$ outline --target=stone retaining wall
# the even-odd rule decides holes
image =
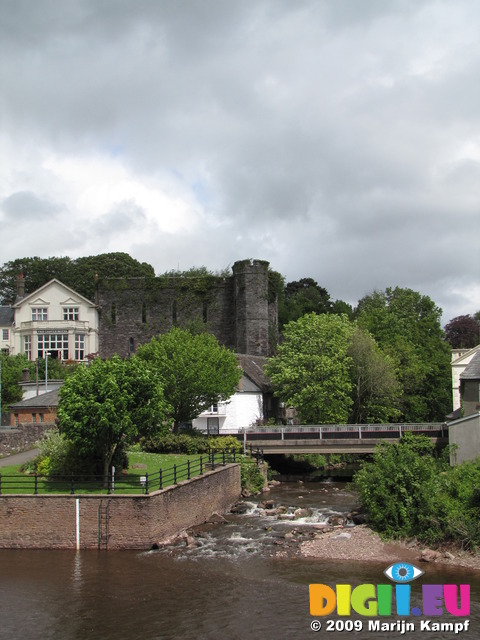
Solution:
[[[0,457],[3,456],[21,452],[34,448],[36,442],[42,438],[46,431],[56,426],[52,423],[30,423],[28,424],[20,424],[14,428],[4,428],[0,429]]]
[[[212,514],[226,512],[241,494],[240,464],[230,464],[175,486],[146,495],[36,495],[10,495],[0,496],[0,548],[72,549],[77,547],[77,503],[78,515],[79,549],[147,549],[192,526],[206,522]]]

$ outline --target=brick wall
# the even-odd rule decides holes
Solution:
[[[10,426],[13,427],[20,423],[26,424],[47,423],[54,423],[57,417],[57,407],[39,408],[30,408],[14,408],[10,415]]]
[[[240,475],[240,464],[230,464],[175,486],[147,495],[130,496],[58,495],[12,495],[0,496],[0,548],[34,548],[67,549],[76,547],[76,505],[78,499],[79,515],[80,548],[137,549],[147,549],[192,526],[203,523],[215,512],[224,513],[239,498],[241,490]]]

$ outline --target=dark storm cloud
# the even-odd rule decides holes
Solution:
[[[475,0],[361,0],[281,0],[235,1],[77,0],[73,2],[5,0],[0,4],[0,71],[4,97],[1,108],[8,159],[0,196],[7,209],[36,210],[48,216],[50,202],[68,202],[68,232],[47,239],[61,255],[71,246],[88,254],[118,247],[154,264],[157,271],[203,263],[216,270],[247,256],[265,258],[289,280],[311,275],[334,296],[354,303],[368,291],[389,286],[410,286],[439,299],[447,317],[479,309],[480,165],[480,47],[477,30],[480,8]],[[93,159],[106,168],[77,177],[75,169],[62,171],[72,157],[78,166]],[[148,194],[139,202],[123,183],[148,183]],[[25,232],[17,249],[13,243],[11,259],[25,251]],[[120,165],[129,178],[112,170]],[[39,253],[31,237],[32,255]],[[165,199],[151,195],[157,189]],[[96,206],[95,193],[103,196]]]

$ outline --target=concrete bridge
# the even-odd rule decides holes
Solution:
[[[296,426],[274,427],[258,427],[231,434],[244,442],[245,447],[262,450],[265,455],[278,454],[337,454],[341,453],[360,454],[373,453],[376,445],[381,442],[397,443],[405,432],[410,432],[427,436],[437,446],[448,445],[448,429],[446,423],[429,423],[427,424],[394,424],[348,425]]]

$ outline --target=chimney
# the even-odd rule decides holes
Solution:
[[[17,277],[17,300],[18,300],[22,299],[25,295],[25,285],[23,273],[19,273]]]

